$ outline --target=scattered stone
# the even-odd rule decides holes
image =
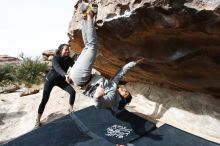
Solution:
[[[20,94],[20,97],[26,96],[38,93],[39,91],[39,89],[30,89],[26,91],[25,91]]]
[[[17,85],[15,84],[11,84],[13,85],[7,85],[3,87],[0,87],[0,93],[10,93],[14,92],[19,89],[21,88]]]

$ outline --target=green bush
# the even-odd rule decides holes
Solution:
[[[39,58],[33,59],[29,57],[23,57],[22,55],[22,60],[23,60],[22,64],[17,68],[15,76],[16,76],[16,80],[19,84],[23,84],[27,87],[29,88],[34,84],[39,84],[43,82],[43,80],[45,73],[47,69],[47,64],[45,63],[41,63],[39,60]]]
[[[0,67],[0,86],[4,86],[10,84],[15,81],[15,74],[14,74],[16,70],[16,66],[14,66],[16,65],[6,64]]]
[[[46,72],[48,69],[48,67],[46,63],[41,63],[41,61],[37,58],[33,59],[29,57],[24,57],[23,53],[22,55],[21,53],[20,58],[22,59],[22,63],[18,65],[7,64],[2,66],[0,66],[0,86],[5,86],[11,84],[18,84],[16,83],[23,84],[29,88],[34,84],[38,84],[42,83]]]

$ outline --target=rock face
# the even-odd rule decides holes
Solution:
[[[206,139],[220,144],[220,105],[219,107],[220,102],[219,98],[216,98],[206,94],[196,93],[191,92],[179,91],[157,87],[157,86],[138,83],[126,83],[126,88],[130,90],[133,97],[132,101],[127,107],[128,110],[133,112],[142,117],[149,119],[149,118],[153,120],[161,123],[165,123],[176,127],[190,133]]]
[[[98,41],[99,45],[97,58],[94,67],[108,77],[110,77],[123,65],[127,62],[135,59],[140,56],[146,58],[146,62],[133,70],[123,79],[126,81],[136,81],[146,83],[152,82],[161,86],[206,93],[220,97],[220,13],[220,0],[104,0],[97,0],[99,6],[97,19],[98,31]],[[74,14],[69,27],[70,45],[74,51],[80,52],[84,45],[81,36],[79,8],[82,2],[78,1],[75,6]]]

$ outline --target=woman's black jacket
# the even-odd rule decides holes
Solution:
[[[47,75],[46,79],[47,78],[50,81],[56,81],[65,80],[65,76],[67,73],[68,68],[73,66],[74,62],[74,60],[73,59],[69,57],[55,56],[54,56],[52,60],[52,68]]]

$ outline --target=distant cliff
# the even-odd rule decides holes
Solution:
[[[9,56],[7,55],[0,55],[0,65],[9,64],[18,64],[20,61],[18,58]]]
[[[107,0],[103,1],[97,0],[99,7],[97,19],[99,48],[95,66],[98,70],[108,77],[112,76],[116,71],[120,67],[127,62],[141,56],[146,58],[146,63],[136,68],[127,75],[124,79],[126,81],[137,81],[145,83],[153,83],[161,86],[200,92],[209,93],[216,96],[220,96],[220,13],[220,0],[130,0]],[[73,50],[80,52],[83,46],[79,21],[80,21],[79,9],[81,4],[79,0],[75,8],[69,28],[70,43]]]

